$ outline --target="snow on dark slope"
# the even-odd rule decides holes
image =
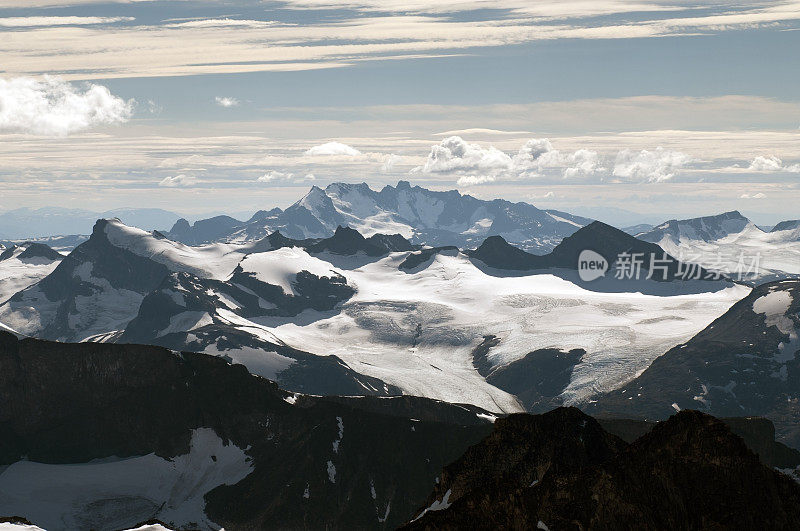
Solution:
[[[621,388],[585,406],[587,412],[597,415],[628,415],[652,419],[665,418],[679,409],[698,409],[720,416],[758,415],[767,417],[775,423],[779,439],[794,447],[800,447],[800,292],[800,280],[785,280],[759,286],[689,341],[674,347],[653,362],[640,376]]]
[[[0,438],[0,517],[20,516],[49,531],[84,529],[128,529],[153,517],[176,529],[393,529],[411,517],[415,507],[422,504],[441,468],[491,431],[490,415],[477,408],[414,397],[374,398],[323,398],[287,392],[268,380],[250,375],[242,366],[232,365],[219,358],[140,345],[66,344],[27,339],[20,341],[0,331],[0,403],[14,403],[0,412],[3,428]]]

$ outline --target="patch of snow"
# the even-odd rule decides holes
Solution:
[[[300,395],[299,393],[294,393],[289,396],[283,398],[284,401],[294,406],[297,400]]]
[[[492,423],[493,423],[497,420],[497,416],[491,414],[483,413],[478,413],[475,415],[479,418],[487,420]]]
[[[156,337],[161,337],[172,333],[192,331],[214,323],[213,319],[209,313],[204,311],[187,311],[171,316],[169,325],[158,333]]]
[[[248,255],[240,264],[245,273],[254,273],[258,280],[265,283],[281,287],[286,295],[298,295],[293,286],[297,275],[300,271],[306,271],[320,277],[328,277],[341,273],[335,270],[331,264],[308,254],[305,250],[298,248],[291,248],[287,247],[267,252]]]
[[[209,428],[193,429],[189,453],[166,459],[150,454],[145,456],[119,459],[105,459],[82,464],[58,465],[19,461],[5,468],[0,475],[0,495],[4,513],[21,515],[50,531],[81,529],[123,529],[154,517],[176,527],[189,527],[193,521],[203,529],[219,529],[205,514],[204,495],[217,486],[237,484],[253,470],[252,463],[243,450],[232,444],[226,444]]]
[[[330,482],[335,484],[336,480],[336,469],[334,464],[333,464],[331,460],[327,461],[327,470],[328,478]]]
[[[292,358],[278,354],[277,352],[249,347],[243,347],[224,350],[220,350],[217,344],[211,344],[203,349],[203,353],[219,356],[227,356],[236,364],[244,365],[250,373],[272,380],[276,380],[279,374],[297,361]]]

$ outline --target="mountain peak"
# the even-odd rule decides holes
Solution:
[[[530,270],[542,266],[541,261],[541,257],[536,256],[517,248],[510,244],[500,235],[494,235],[486,238],[484,241],[476,250],[466,252],[471,257],[480,260],[487,265],[498,269],[513,270]]]
[[[398,190],[407,190],[411,189],[411,186],[409,181],[405,180],[399,180],[396,186],[397,191]]]

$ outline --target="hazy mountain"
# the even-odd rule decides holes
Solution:
[[[95,221],[100,218],[118,218],[129,225],[150,229],[160,229],[171,226],[182,216],[165,210],[152,208],[123,208],[101,212],[53,207],[35,209],[22,208],[0,213],[0,239],[16,239],[85,234],[90,234]]]
[[[46,245],[34,242],[26,242],[19,244],[11,244],[7,247],[3,246],[0,255],[0,303],[5,302],[9,297],[35,283],[48,275],[53,271],[64,256]]]
[[[673,256],[684,261],[696,263],[712,271],[720,272],[732,278],[756,284],[786,278],[800,278],[800,229],[791,221],[781,223],[770,232],[765,232],[737,211],[718,215],[684,220],[670,220],[636,236],[641,239],[657,244]]]
[[[323,189],[315,186],[299,201],[285,210],[260,211],[248,221],[237,225],[228,218],[205,220],[192,226],[182,220],[167,235],[171,238],[188,243],[202,243],[220,240],[233,241],[247,241],[261,238],[276,230],[289,237],[297,239],[328,237],[340,226],[349,226],[368,236],[379,233],[402,235],[413,243],[434,246],[457,246],[463,248],[477,245],[489,235],[501,235],[512,243],[532,252],[544,253],[591,220],[555,210],[541,210],[527,203],[514,203],[503,200],[484,201],[455,191],[440,192],[428,190],[401,180],[396,187],[387,186],[377,192],[365,184],[334,183]]]

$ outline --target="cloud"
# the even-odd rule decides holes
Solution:
[[[536,173],[544,173],[555,170],[560,171],[565,178],[574,179],[593,175],[604,170],[601,163],[599,154],[594,151],[583,149],[578,150],[572,153],[563,153],[558,150],[554,149],[549,139],[531,139],[521,148],[513,160],[515,168],[520,171],[532,171]]]
[[[273,183],[282,182],[286,183],[311,181],[315,180],[315,176],[311,173],[295,176],[295,174],[290,172],[284,172],[273,170],[271,170],[266,173],[259,177],[258,176],[257,182],[266,183]]]
[[[0,132],[28,133],[38,135],[63,136],[99,125],[122,123],[128,121],[133,111],[134,100],[126,101],[111,94],[108,88],[100,85],[88,84],[82,90],[76,86],[55,77],[46,76],[42,78],[19,77],[8,80],[0,78]]]
[[[785,165],[781,159],[775,156],[769,155],[771,156],[756,156],[751,162],[748,168],[750,171],[763,172],[779,172],[800,173],[800,163],[789,165]]]
[[[493,147],[483,148],[476,144],[469,144],[456,135],[443,139],[439,145],[433,145],[424,166],[417,169],[423,173],[450,173],[461,172],[466,173],[473,172],[496,173],[510,168],[513,160],[505,153]]]
[[[8,17],[0,18],[0,27],[12,27],[16,28],[79,25],[87,25],[110,24],[120,22],[128,22],[136,19],[133,17],[91,17],[69,16],[33,16],[31,17]]]
[[[683,153],[678,151],[668,150],[659,147],[653,151],[643,150],[639,151],[623,150],[617,154],[613,171],[614,176],[634,181],[655,182],[662,182],[672,179],[677,172],[692,160]]]
[[[460,186],[467,186],[484,184],[494,182],[495,178],[491,176],[484,176],[463,176],[458,179],[457,184]]]
[[[173,76],[240,72],[306,70],[355,66],[361,62],[397,58],[434,57],[490,47],[501,47],[561,39],[633,39],[717,33],[765,28],[769,30],[793,29],[800,17],[797,0],[733,5],[729,2],[718,2],[704,10],[681,2],[668,3],[662,0],[619,0],[603,1],[571,0],[566,2],[518,0],[503,2],[501,9],[487,9],[496,3],[478,0],[405,2],[403,1],[293,2],[292,7],[321,8],[329,6],[337,11],[338,17],[306,17],[301,24],[267,20],[238,20],[226,18],[224,2],[214,11],[205,8],[185,15],[203,15],[209,18],[162,23],[112,24],[99,17],[73,17],[82,21],[67,23],[71,17],[17,17],[19,30],[14,33],[13,45],[3,50],[3,69],[16,75],[61,70],[76,78]],[[18,4],[26,8],[59,4],[56,0],[11,0],[2,2],[5,7]],[[41,28],[24,19],[40,19],[40,23],[47,22],[52,33],[42,36]],[[285,11],[277,5],[269,18],[284,18]],[[223,58],[209,63],[208,57]],[[135,47],[121,44],[135,41]],[[458,15],[441,16],[445,12]]]
[[[740,199],[763,199],[767,197],[764,193],[758,192],[760,193],[753,194],[749,194],[745,193],[740,195]]]
[[[179,187],[187,187],[192,186],[197,183],[197,179],[195,177],[182,174],[178,174],[180,175],[166,177],[159,182],[159,186],[164,187],[168,187],[172,188]]]
[[[353,157],[362,156],[361,152],[354,148],[345,144],[337,142],[329,142],[324,144],[312,147],[305,152],[306,155],[313,156],[342,156]]]
[[[230,97],[224,97],[216,96],[215,99],[216,104],[220,106],[225,108],[238,106],[240,103],[238,99]]]
[[[459,175],[458,185],[475,185],[502,180],[510,180],[539,177],[543,174],[557,175],[563,178],[575,179],[593,175],[603,170],[599,154],[593,151],[582,149],[568,154],[554,149],[549,139],[532,139],[527,141],[513,157],[492,146],[485,148],[477,144],[468,143],[458,136],[452,136],[433,146],[424,165],[413,169],[412,173],[434,173]]]
[[[381,165],[380,170],[381,173],[390,173],[394,168],[394,166],[402,161],[402,157],[394,154],[388,154],[385,159]]]

